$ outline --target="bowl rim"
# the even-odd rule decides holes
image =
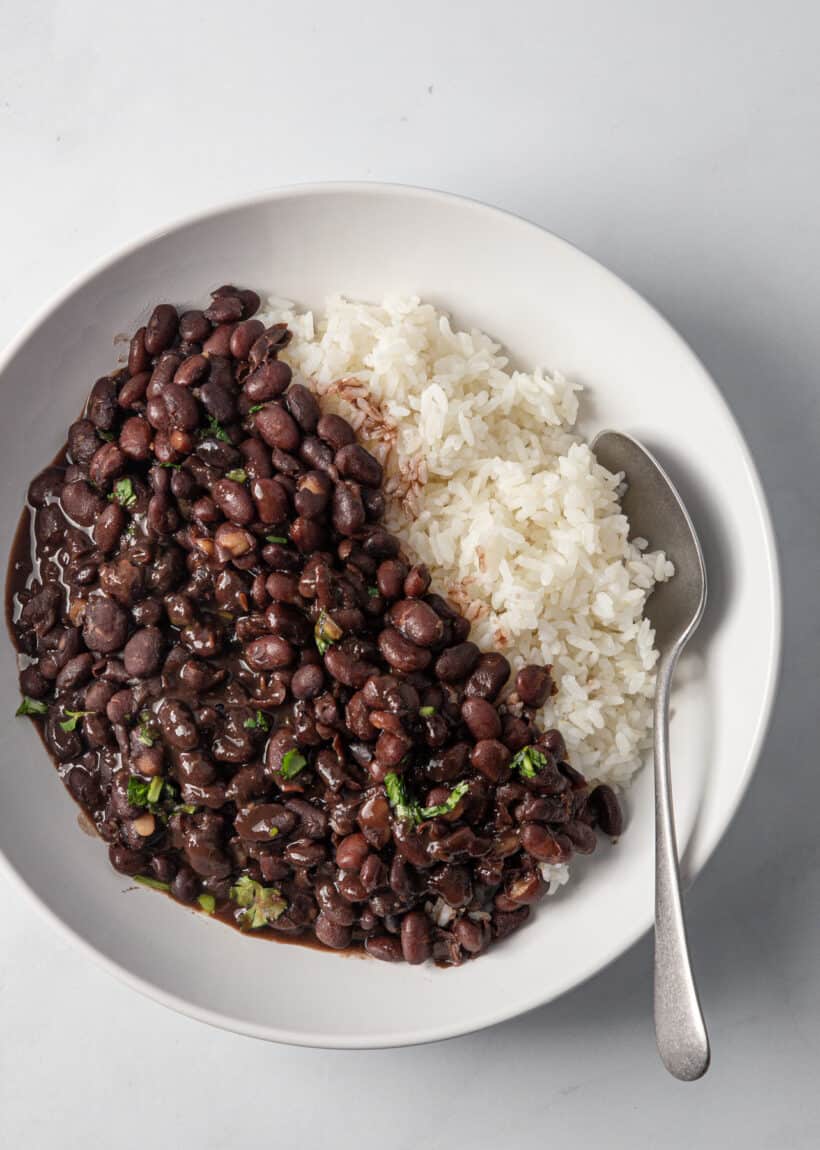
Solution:
[[[682,355],[699,371],[734,428],[765,544],[765,565],[770,598],[772,656],[768,666],[762,706],[757,715],[748,758],[731,802],[727,803],[710,835],[694,841],[686,854],[688,885],[692,884],[719,845],[749,787],[769,729],[782,662],[783,632],[782,586],[776,537],[763,485],[746,440],[729,405],[709,371],[662,311],[613,271],[576,244],[520,214],[462,194],[402,182],[338,180],[279,185],[244,197],[234,197],[170,220],[100,258],[54,293],[11,340],[0,349],[0,379],[13,358],[43,323],[73,295],[98,276],[147,245],[197,223],[278,200],[346,194],[418,199],[458,206],[484,216],[514,222],[525,232],[547,234],[554,242],[587,261],[628,295],[647,318],[661,324]],[[289,1030],[250,1023],[192,1003],[139,976],[101,952],[40,899],[0,846],[0,869],[60,933],[114,977],[140,993],[185,1016],[231,1032],[288,1045],[328,1049],[381,1049],[426,1044],[473,1033],[512,1019],[552,1001],[590,979],[635,945],[653,926],[651,919],[600,953],[588,969],[576,969],[558,981],[546,996],[536,987],[525,1003],[473,1015],[466,1025],[433,1027],[424,1032],[396,1033],[388,1037],[353,1036],[349,1038]]]

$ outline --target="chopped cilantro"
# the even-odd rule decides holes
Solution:
[[[534,746],[526,746],[516,753],[511,761],[510,766],[513,770],[517,769],[523,778],[534,778],[538,772],[547,766],[547,757]]]
[[[116,502],[125,508],[130,508],[136,504],[137,500],[137,496],[133,488],[133,484],[129,476],[119,480],[115,483],[113,492],[108,497],[109,501]]]
[[[321,610],[314,628],[314,635],[317,648],[320,654],[324,655],[332,644],[342,637],[343,632],[326,611]]]
[[[155,737],[144,722],[138,729],[137,734],[138,741],[146,747],[152,747],[155,741]]]
[[[48,705],[44,702],[33,699],[27,696],[23,696],[22,700],[15,713],[15,716],[32,715],[45,715],[48,711]]]
[[[271,534],[265,536],[265,540],[270,543],[284,544],[288,544],[288,539],[285,537]]]
[[[157,803],[163,790],[164,782],[161,777],[155,776],[151,781],[148,787],[146,795],[148,804],[152,804]]]
[[[59,723],[60,728],[65,732],[70,732],[75,730],[78,722],[83,716],[92,712],[82,710],[76,711],[65,709],[64,714],[68,717]]]
[[[419,709],[419,715],[423,717],[429,717],[436,714],[436,707],[432,706],[424,706]]]
[[[384,782],[389,802],[396,815],[400,819],[407,820],[415,823],[419,821],[419,808],[417,803],[408,799],[404,781],[399,775],[392,772],[386,775]]]
[[[152,889],[166,891],[170,891],[170,885],[154,878],[149,876],[139,875],[134,875],[134,881]]]
[[[373,598],[379,597],[380,593],[377,587],[373,586],[368,586],[367,591],[368,597]]]
[[[443,803],[427,807],[421,807],[418,802],[408,796],[403,778],[391,772],[385,776],[384,784],[390,804],[398,818],[416,823],[452,812],[469,789],[469,784],[465,779],[456,785]]]
[[[216,901],[214,896],[210,894],[204,893],[198,896],[197,901],[203,911],[208,914],[213,914],[216,907]]]
[[[278,888],[266,887],[243,874],[238,880],[236,884],[230,888],[230,896],[244,912],[237,918],[243,929],[259,929],[277,920],[287,908],[287,903]]]
[[[129,779],[127,789],[127,797],[130,804],[137,806],[146,806],[148,801],[147,797],[149,784],[148,782],[133,775]]]
[[[248,410],[249,410],[249,414],[254,414],[263,409],[264,404],[259,403],[251,406]]]
[[[269,721],[262,711],[257,710],[255,716],[247,718],[243,723],[243,727],[250,730],[257,729],[267,733],[270,727]]]
[[[428,807],[421,807],[419,813],[422,819],[428,819],[444,815],[452,812],[469,789],[469,785],[468,781],[464,780],[454,787],[447,798],[443,803]]]
[[[113,442],[115,438],[113,432],[101,429],[97,429],[97,434],[100,438],[106,442]]]
[[[293,748],[285,753],[283,757],[280,772],[283,778],[287,780],[296,777],[307,764],[307,760],[297,749]]]
[[[225,478],[241,484],[246,482],[247,478],[247,473],[242,467],[226,472]]]
[[[159,467],[167,469],[180,469],[182,465],[178,463],[168,461],[160,464]]]
[[[208,432],[216,438],[221,441],[229,443],[232,442],[228,434],[219,422],[214,416],[210,415],[208,419]]]

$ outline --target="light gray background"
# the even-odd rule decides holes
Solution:
[[[547,1008],[486,1033],[428,1048],[372,1054],[325,1053],[268,1046],[179,1018],[114,982],[52,933],[32,907],[0,880],[0,1144],[34,1150],[105,1144],[212,1148],[244,1145],[486,1147],[568,1143],[620,1147],[815,1147],[820,1137],[820,1058],[818,698],[818,388],[820,279],[817,218],[820,127],[817,8],[811,3],[703,2],[358,3],[342,0],[271,4],[8,0],[0,11],[0,343],[67,280],[126,241],[189,211],[285,182],[354,177],[414,182],[466,193],[526,215],[572,240],[618,272],[664,310],[713,372],[752,446],[769,496],[782,552],[786,609],[784,675],[770,738],[747,801],[687,902],[695,960],[713,1040],[714,1066],[706,1081],[685,1087],[667,1078],[655,1058],[650,1018],[651,947],[647,939],[595,980]],[[737,691],[760,669],[738,668]]]

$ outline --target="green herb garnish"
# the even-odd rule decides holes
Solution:
[[[283,757],[280,772],[283,778],[287,780],[296,777],[307,764],[307,760],[297,749],[293,748],[285,753]]]
[[[314,628],[314,635],[317,648],[320,654],[324,655],[332,644],[340,639],[343,632],[325,610],[321,610]]]
[[[15,713],[15,716],[34,715],[45,715],[48,711],[48,705],[44,702],[33,699],[27,696],[23,696],[22,700]]]
[[[400,776],[392,772],[386,775],[384,783],[390,805],[399,819],[405,820],[415,823],[419,821],[420,809],[417,803],[408,798],[404,782]]]
[[[158,802],[163,790],[164,782],[161,777],[155,776],[151,781],[148,787],[146,795],[148,804],[154,804]]]
[[[229,443],[231,442],[230,436],[215,417],[211,415],[208,419],[208,432],[221,441]]]
[[[247,478],[247,472],[241,468],[237,468],[226,473],[225,478],[241,484],[246,482]]]
[[[208,914],[213,914],[216,907],[216,901],[214,896],[210,894],[204,893],[198,896],[197,901],[202,910]]]
[[[230,896],[244,912],[239,918],[240,926],[244,929],[258,929],[276,921],[287,908],[287,904],[279,889],[274,887],[268,888],[253,880],[246,874],[238,879],[236,884],[230,888]]]
[[[423,717],[429,717],[435,714],[437,709],[433,706],[424,706],[419,709],[419,715]]]
[[[284,544],[288,544],[288,538],[276,535],[266,535],[265,540],[270,543]]]
[[[167,469],[180,469],[182,466],[182,464],[168,461],[160,464],[159,467]]]
[[[454,787],[447,798],[443,803],[432,806],[419,808],[420,818],[424,820],[441,816],[452,812],[469,789],[469,784],[467,780],[463,780]]]
[[[534,746],[526,746],[516,753],[511,761],[510,766],[513,770],[517,769],[522,777],[530,779],[535,777],[539,771],[545,769],[547,765],[547,757]]]
[[[113,442],[115,438],[113,432],[101,429],[97,429],[97,434],[100,438],[106,442]]]
[[[152,747],[155,741],[155,737],[144,722],[138,729],[137,734],[138,741],[146,747]]]
[[[119,480],[115,483],[113,492],[108,497],[109,501],[116,502],[125,508],[130,508],[136,504],[137,500],[137,496],[134,491],[132,482],[129,476]]]
[[[63,721],[59,723],[60,728],[65,732],[71,732],[76,729],[78,721],[84,716],[93,712],[80,710],[76,711],[65,709],[64,714],[68,717]]]
[[[249,414],[254,414],[263,409],[264,404],[260,403],[251,406],[248,410],[249,410]]]
[[[279,828],[274,826],[270,828],[269,835],[270,838],[275,838],[279,833]]]
[[[392,772],[385,776],[384,784],[389,802],[397,818],[417,824],[422,821],[441,816],[452,812],[469,789],[469,782],[464,780],[456,785],[443,803],[427,807],[421,807],[417,801],[409,797],[402,777]]]
[[[127,790],[127,797],[130,804],[137,806],[146,806],[148,801],[147,797],[149,782],[132,775],[129,779]]]
[[[154,808],[158,802],[166,785],[165,780],[157,776],[148,781],[142,779],[138,776],[132,775],[129,779],[127,790],[128,801],[135,806]],[[167,784],[169,793],[167,797],[172,797],[173,793],[171,785]]]
[[[140,884],[155,890],[168,891],[170,890],[170,885],[148,876],[140,875],[134,875],[134,881]]]
[[[195,814],[197,807],[191,804],[179,804],[174,808],[175,812],[183,812],[187,814]]]
[[[270,725],[269,721],[262,711],[257,710],[255,717],[250,717],[244,721],[243,726],[246,729],[257,729],[266,732],[270,729]]]

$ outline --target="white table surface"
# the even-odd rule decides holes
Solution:
[[[654,301],[689,340],[719,382],[753,448],[769,495],[782,550],[786,612],[782,688],[763,761],[738,818],[687,900],[694,955],[713,1041],[714,1068],[699,1085],[675,1084],[655,1060],[651,1025],[651,947],[647,939],[593,981],[549,1007],[483,1034],[427,1048],[358,1054],[286,1049],[211,1030],[134,995],[53,934],[34,908],[0,879],[0,1145],[17,1148],[294,1146],[475,1148],[559,1144],[617,1147],[816,1147],[820,1138],[820,903],[818,750],[820,337],[818,16],[813,3],[725,2],[427,2],[197,3],[9,0],[0,11],[0,343],[65,282],[116,247],[188,211],[286,182],[356,178],[412,182],[465,193],[530,216],[592,252]]]

